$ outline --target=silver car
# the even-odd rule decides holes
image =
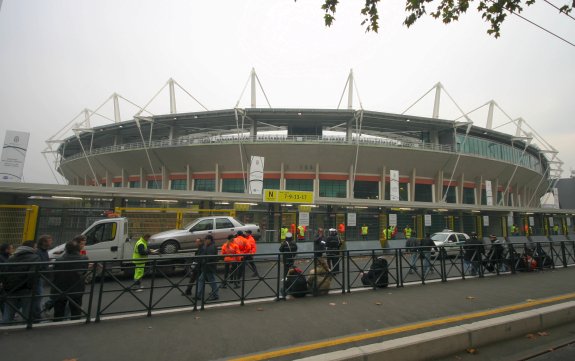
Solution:
[[[251,230],[253,235],[256,240],[260,238],[260,230],[258,225],[254,224],[244,224],[232,217],[224,216],[201,217],[188,224],[182,229],[176,229],[163,232],[152,235],[148,241],[148,246],[152,249],[160,249],[161,253],[166,254],[175,253],[181,250],[190,250],[194,248],[194,240],[198,238],[204,239],[208,235],[212,235],[218,247],[222,245],[230,234],[234,234],[241,229],[244,232]]]
[[[431,235],[431,238],[434,242],[437,247],[444,247],[447,255],[452,256],[459,255],[461,247],[465,244],[466,240],[470,239],[470,236],[465,233],[459,232],[455,232],[451,230],[443,230],[445,231],[435,233]]]

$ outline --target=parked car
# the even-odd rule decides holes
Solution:
[[[148,246],[152,249],[159,249],[162,254],[166,254],[175,253],[181,250],[191,250],[194,246],[194,241],[197,237],[203,239],[209,234],[213,236],[217,246],[221,246],[226,240],[228,235],[237,233],[240,229],[244,232],[251,230],[253,235],[256,240],[260,238],[260,229],[258,225],[254,224],[244,224],[232,217],[226,216],[212,216],[199,218],[188,224],[182,229],[176,229],[163,232],[152,235],[148,241]]]
[[[459,255],[461,248],[467,240],[471,237],[465,233],[457,232],[450,230],[443,230],[445,231],[435,233],[431,235],[431,238],[434,242],[437,247],[443,247],[446,251],[447,255],[452,256]]]

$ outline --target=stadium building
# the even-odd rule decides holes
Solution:
[[[549,235],[554,225],[560,225],[560,234],[573,233],[573,216],[570,211],[546,207],[540,200],[552,191],[556,179],[561,170],[556,150],[549,146],[521,119],[512,121],[517,130],[512,136],[492,128],[494,102],[488,102],[489,112],[486,127],[477,127],[466,113],[456,120],[439,119],[440,83],[435,88],[435,105],[430,118],[353,108],[353,74],[348,79],[348,109],[300,109],[258,108],[255,103],[256,75],[252,70],[252,107],[184,113],[176,113],[174,89],[178,84],[170,79],[166,85],[170,92],[170,114],[144,116],[142,110],[131,120],[113,122],[109,125],[89,126],[89,118],[74,129],[74,135],[48,140],[56,156],[56,171],[69,182],[68,190],[79,198],[103,201],[103,208],[123,207],[197,209],[233,209],[240,220],[259,223],[264,231],[265,241],[277,240],[279,227],[304,222],[308,229],[307,240],[318,227],[330,228],[344,223],[348,240],[360,239],[361,225],[368,226],[370,239],[381,239],[382,231],[391,224],[401,230],[409,224],[417,237],[446,228],[470,233],[508,235],[513,225],[532,235]],[[250,164],[254,156],[263,158],[263,189],[313,192],[313,202],[308,204],[269,203],[259,194],[250,194]],[[55,188],[41,194],[60,194]],[[118,99],[115,94],[112,98],[117,111]]]

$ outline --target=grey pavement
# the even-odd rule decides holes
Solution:
[[[325,296],[252,303],[241,306],[216,305],[201,311],[189,311],[155,314],[151,317],[135,317],[109,320],[88,324],[43,324],[31,330],[5,329],[0,331],[0,351],[2,361],[18,360],[37,361],[77,359],[82,361],[135,359],[139,361],[154,360],[210,360],[225,359],[301,345],[431,320],[449,316],[458,315],[575,292],[575,268],[571,268],[490,277],[412,285],[401,288],[393,287],[375,290],[358,290],[345,294],[338,293]],[[288,360],[419,333],[441,328],[437,326],[414,332],[397,334],[318,350],[312,352],[286,355],[277,360]]]

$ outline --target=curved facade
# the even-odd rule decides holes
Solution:
[[[438,207],[445,204],[479,208],[487,205],[486,186],[492,185],[493,207],[504,209],[538,207],[540,197],[548,190],[549,163],[538,148],[507,134],[445,120],[359,110],[291,109],[264,109],[254,108],[154,116],[92,129],[66,139],[57,150],[60,157],[57,169],[71,184],[115,187],[214,192],[220,193],[223,198],[229,193],[245,193],[250,156],[265,157],[264,188],[314,191],[316,204],[386,205],[389,199],[389,178],[391,169],[399,171],[400,203],[415,207]],[[246,193],[246,199],[254,199]]]

